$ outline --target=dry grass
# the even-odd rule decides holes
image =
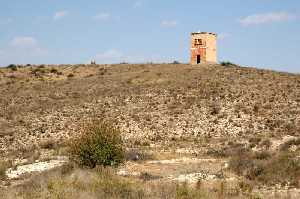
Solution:
[[[96,169],[90,170],[72,169],[67,172],[63,171],[62,169],[50,172],[34,178],[22,185],[17,187],[12,187],[7,190],[0,190],[1,196],[3,196],[7,199],[38,199],[42,198],[53,199],[71,199],[75,198],[82,199],[111,198],[109,199],[155,199],[204,199],[208,198],[213,199],[219,199],[223,198],[234,199],[251,198],[256,195],[252,193],[243,193],[239,186],[230,186],[225,182],[220,181],[209,187],[204,187],[200,181],[195,187],[188,186],[187,184],[180,184],[168,183],[161,181],[150,181],[142,179],[127,179],[114,175],[115,171],[108,168],[97,167]]]
[[[9,162],[4,161],[0,161],[0,182],[2,180],[6,180],[7,176],[6,175],[6,170],[9,168],[10,164]]]
[[[267,152],[259,152],[239,151],[236,155],[231,158],[230,163],[230,168],[237,174],[244,177],[249,180],[255,181],[266,185],[273,186],[278,184],[282,186],[290,186],[299,187],[300,171],[300,161],[295,154],[292,153],[282,152],[271,154]]]
[[[5,174],[6,168],[3,164],[4,163],[0,163],[0,180],[5,180],[6,178],[6,172]]]

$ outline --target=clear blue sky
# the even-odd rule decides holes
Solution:
[[[71,63],[86,63],[95,58],[98,63],[117,63],[122,61],[131,62],[166,62],[176,60],[187,63],[189,59],[190,32],[197,31],[215,32],[219,34],[218,49],[218,57],[219,61],[228,60],[243,65],[292,72],[300,72],[299,58],[300,54],[300,0],[211,0],[207,1],[201,0],[108,0],[4,0],[0,0],[0,65],[4,66],[11,63],[23,64],[32,63]]]

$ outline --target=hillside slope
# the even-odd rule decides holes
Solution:
[[[50,139],[60,143],[75,134],[86,120],[103,118],[112,121],[120,126],[124,133],[124,138],[128,146],[141,145],[161,145],[192,141],[192,144],[202,140],[211,138],[217,140],[216,144],[221,144],[225,141],[248,139],[252,137],[272,138],[280,140],[284,135],[300,135],[300,75],[232,66],[228,67],[217,65],[205,65],[195,66],[179,64],[147,65],[124,65],[87,65],[33,66],[24,67],[14,70],[7,68],[0,68],[0,154],[4,156],[21,151],[32,150],[32,147]]]

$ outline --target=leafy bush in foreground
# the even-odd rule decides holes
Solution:
[[[85,166],[92,168],[96,167],[97,165],[108,166],[116,166],[124,161],[124,152],[123,143],[120,134],[120,130],[107,123],[101,123],[96,125],[91,125],[85,129],[83,133],[78,137],[71,141],[70,148],[70,153],[71,157],[74,161],[80,165]]]

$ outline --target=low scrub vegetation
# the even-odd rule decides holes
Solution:
[[[174,64],[181,64],[179,61],[175,60],[171,63]]]
[[[230,165],[230,169],[237,174],[245,177],[246,179],[258,182],[263,184],[272,186],[277,184],[284,185],[289,185],[299,187],[300,171],[300,160],[296,158],[296,154],[285,152],[280,152],[276,154],[271,154],[267,152],[259,152],[241,151],[231,158]]]
[[[226,67],[231,66],[237,66],[237,65],[231,62],[227,61],[222,61],[220,64],[223,66],[228,66]]]
[[[72,78],[76,76],[72,73],[71,73],[70,74],[69,73],[67,77],[69,78]]]
[[[9,164],[8,163],[4,161],[0,161],[0,181],[3,180],[7,179],[6,178],[6,171],[9,166]]]
[[[71,157],[74,161],[80,165],[85,166],[92,168],[96,167],[97,165],[108,166],[116,166],[124,161],[124,148],[119,129],[107,123],[102,122],[98,124],[93,124],[87,127],[80,136],[72,140],[70,144],[70,153]]]
[[[6,67],[10,69],[13,71],[17,71],[18,70],[18,66],[14,64],[11,64]]]
[[[57,146],[57,144],[55,140],[50,138],[48,139],[46,139],[40,142],[39,146],[43,149],[55,149]]]
[[[300,138],[296,138],[298,139],[292,139],[286,142],[280,146],[280,148],[282,151],[286,151],[290,149],[291,146],[299,146],[300,144]]]

